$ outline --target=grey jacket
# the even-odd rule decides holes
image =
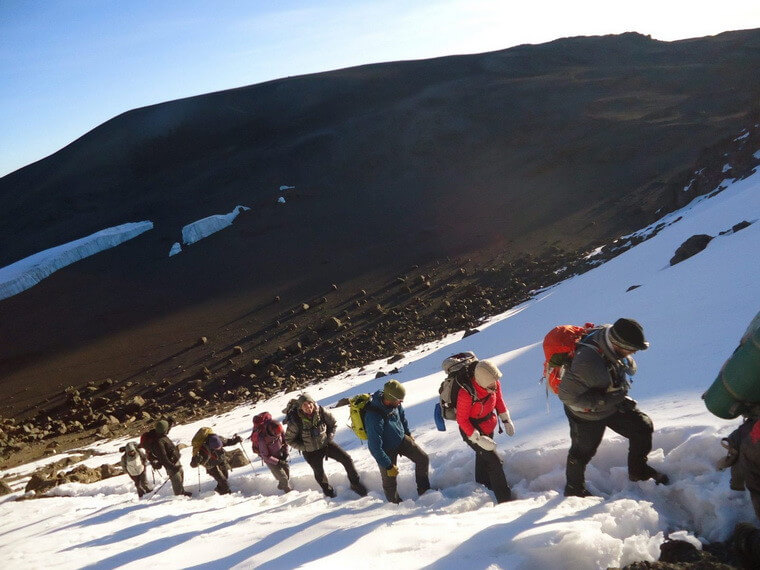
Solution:
[[[606,339],[607,331],[612,325],[604,325],[583,339],[577,346],[576,352],[569,368],[562,377],[558,395],[560,399],[573,415],[584,420],[603,420],[616,412],[620,403],[624,400],[630,387],[625,370],[635,369],[635,362],[631,356],[622,360],[616,355]]]
[[[287,444],[300,451],[312,452],[321,449],[334,437],[337,425],[334,417],[321,406],[318,406],[313,415],[309,417],[299,410],[293,413],[288,422],[285,438]]]

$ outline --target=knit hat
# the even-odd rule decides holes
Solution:
[[[625,350],[630,350],[634,351],[641,350],[645,350],[649,347],[649,343],[645,339],[642,326],[636,320],[624,318],[619,318],[612,326],[609,330],[609,338],[612,343]]]
[[[155,426],[155,430],[158,435],[162,435],[166,434],[169,430],[169,422],[165,420],[161,420],[157,422]]]
[[[474,372],[475,381],[483,388],[487,388],[500,379],[502,374],[498,368],[489,360],[480,360],[475,367]]]
[[[208,436],[206,443],[209,449],[213,450],[217,450],[222,448],[222,441],[218,435],[213,434]]]
[[[312,396],[305,392],[300,395],[299,395],[297,399],[297,403],[299,407],[306,402],[309,402],[316,403]]]
[[[383,395],[386,399],[391,400],[400,401],[404,399],[406,391],[403,385],[399,381],[395,380],[390,380],[386,382],[383,388]]]

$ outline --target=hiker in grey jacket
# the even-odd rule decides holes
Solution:
[[[336,430],[336,422],[333,416],[322,407],[318,405],[310,395],[303,393],[294,401],[294,409],[286,408],[286,417],[288,426],[285,435],[285,440],[290,446],[302,452],[304,458],[313,470],[315,478],[326,496],[335,497],[336,493],[328,481],[323,465],[325,458],[331,458],[342,464],[346,471],[350,486],[353,491],[362,496],[367,495],[367,489],[361,482],[353,462],[349,455],[332,440]]]
[[[140,450],[135,442],[130,442],[122,449],[124,452],[121,458],[121,465],[123,470],[132,480],[135,484],[138,496],[141,497],[146,493],[151,492],[152,488],[148,485],[147,478],[147,457],[144,451]]]
[[[637,408],[637,403],[627,395],[631,385],[627,376],[635,373],[636,365],[632,355],[637,351],[647,349],[649,344],[645,339],[641,325],[636,320],[621,318],[612,325],[604,325],[594,330],[577,344],[575,355],[560,384],[558,395],[563,404],[570,425],[571,445],[567,459],[565,496],[588,496],[592,494],[585,488],[585,467],[595,454],[607,426],[629,440],[628,467],[629,479],[633,481],[652,479],[659,484],[668,484],[668,476],[658,472],[647,464],[647,458],[652,446],[653,425],[651,419]]]

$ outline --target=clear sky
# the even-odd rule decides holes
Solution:
[[[561,37],[638,31],[664,41],[715,34],[725,31],[760,27],[760,3],[756,0],[723,1],[641,0],[635,2],[535,0],[206,0],[0,0],[0,176],[47,156],[111,118],[130,109],[199,94],[252,84],[283,77],[370,63],[492,51],[526,43],[540,43]]]

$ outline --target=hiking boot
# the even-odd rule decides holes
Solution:
[[[187,497],[191,497],[192,496],[192,492],[186,491],[182,493],[183,495]]]
[[[360,482],[357,483],[350,486],[351,490],[358,494],[359,496],[363,497],[367,495],[368,491],[366,487]]]
[[[639,481],[643,481],[653,479],[657,485],[665,485],[669,484],[669,477],[663,473],[660,473],[649,465],[645,465],[641,470],[629,471],[629,480],[634,482]]]
[[[564,492],[564,497],[591,497],[596,496],[585,487],[585,485],[582,486],[566,485]]]
[[[323,489],[324,495],[330,498],[334,498],[336,497],[336,493],[334,489],[330,486],[328,486]]]

